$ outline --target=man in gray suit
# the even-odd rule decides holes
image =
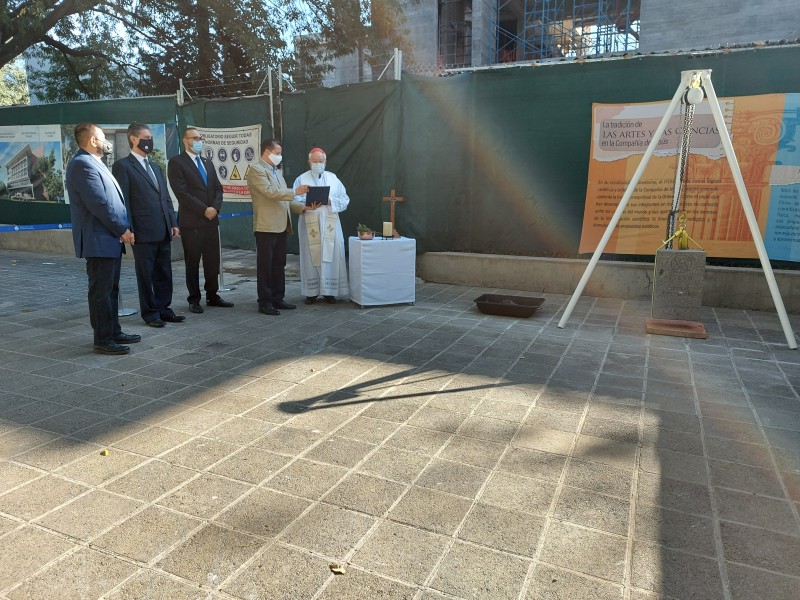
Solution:
[[[118,300],[121,258],[125,243],[134,244],[135,238],[130,229],[122,194],[117,183],[102,160],[104,156],[111,153],[113,146],[106,140],[104,132],[96,124],[82,123],[76,126],[74,135],[80,149],[69,163],[65,178],[69,196],[73,238],[77,257],[85,257],[88,280],[88,300],[91,325],[94,331],[94,352],[101,354],[129,354],[130,348],[125,343],[140,342],[140,335],[123,333],[118,322]]]
[[[171,239],[180,234],[164,176],[159,165],[147,159],[154,146],[152,133],[148,126],[140,123],[133,123],[128,127],[127,137],[131,152],[128,156],[115,162],[112,169],[123,194],[136,244],[133,248],[141,317],[152,327],[164,327],[166,322],[177,323],[184,321],[186,317],[177,315],[170,307],[173,292],[171,258]]]

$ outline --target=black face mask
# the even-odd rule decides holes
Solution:
[[[154,143],[152,139],[140,139],[137,144],[137,148],[141,150],[146,154],[150,154],[154,148]]]

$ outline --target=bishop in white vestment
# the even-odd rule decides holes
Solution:
[[[310,170],[300,175],[294,182],[294,189],[301,185],[330,187],[328,203],[305,213],[299,217],[298,230],[300,257],[301,291],[306,297],[306,304],[313,304],[319,295],[323,296],[328,303],[335,303],[336,296],[349,296],[343,234],[338,214],[345,211],[350,201],[344,186],[335,174],[325,170],[326,154],[321,148],[313,148],[309,154],[309,161]],[[294,196],[295,201],[305,204],[306,194]]]

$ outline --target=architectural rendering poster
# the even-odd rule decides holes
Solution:
[[[21,126],[0,126],[0,198],[23,202],[65,202],[63,174],[61,130],[59,125],[25,125]]]
[[[776,260],[800,261],[800,93],[720,98],[721,108],[752,205],[770,258]],[[696,105],[687,171],[688,175],[681,201],[688,233],[711,257],[756,258],[757,254],[708,101]],[[640,161],[668,107],[668,102],[633,104],[593,104],[591,153],[584,219],[579,251],[586,254],[595,250]],[[607,253],[652,255],[664,241],[668,214],[672,202],[677,166],[677,152],[683,131],[684,115],[681,108],[672,117],[606,249]]]
[[[251,202],[251,196],[245,180],[247,172],[251,165],[258,162],[260,157],[261,125],[232,128],[197,128],[204,139],[203,155],[213,161],[216,170],[224,191],[224,201]]]

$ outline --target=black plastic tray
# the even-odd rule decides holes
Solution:
[[[519,318],[527,318],[534,314],[535,311],[539,309],[544,301],[544,298],[495,294],[484,294],[474,300],[479,311],[485,314],[514,317]]]

